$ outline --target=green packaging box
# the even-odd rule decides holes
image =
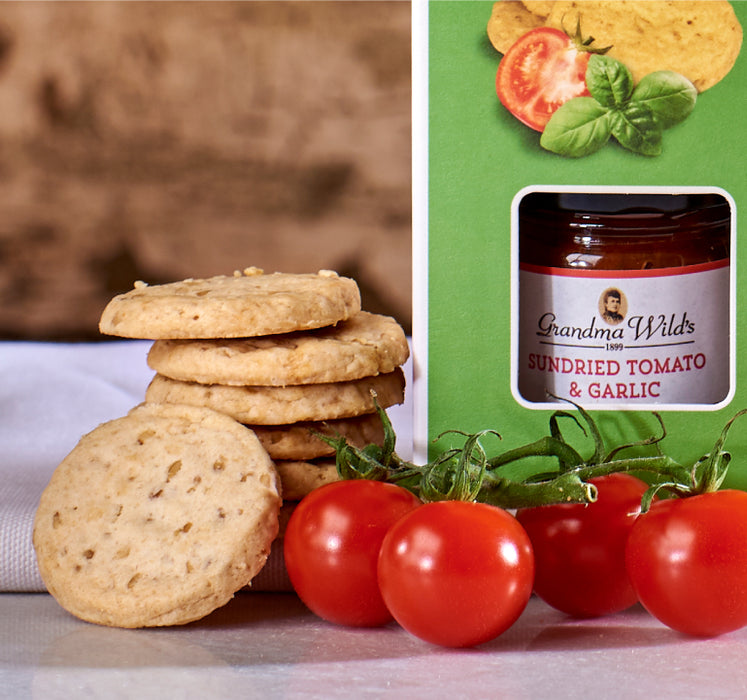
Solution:
[[[747,202],[747,139],[744,126],[747,109],[747,58],[743,49],[724,78],[699,94],[688,117],[662,131],[661,152],[653,156],[627,149],[613,137],[589,155],[560,155],[542,146],[540,132],[526,126],[505,108],[496,94],[496,74],[503,55],[490,43],[487,28],[494,2],[414,0],[413,4],[414,314],[414,430],[416,459],[425,460],[463,438],[443,431],[497,430],[503,438],[488,449],[501,451],[527,443],[547,434],[550,414],[570,404],[538,396],[546,379],[548,396],[570,398],[590,410],[605,437],[614,444],[645,439],[661,430],[653,412],[659,413],[667,430],[661,449],[683,464],[690,464],[710,450],[726,422],[747,405],[746,320],[747,249],[739,238],[739,223]],[[728,208],[728,265],[720,267],[717,293],[688,282],[681,286],[679,307],[672,311],[658,291],[636,291],[637,280],[624,280],[625,318],[617,331],[605,323],[598,289],[620,283],[603,280],[562,307],[570,313],[582,309],[580,320],[563,320],[555,306],[550,313],[537,298],[561,294],[537,291],[532,271],[546,272],[549,263],[541,261],[553,234],[542,226],[540,241],[518,243],[525,229],[522,212],[539,192],[567,198],[611,194],[632,197],[715,197]],[[747,488],[747,415],[735,424],[725,447],[735,456],[726,485]],[[536,340],[539,318],[550,319],[551,350],[524,348],[527,337]],[[709,336],[713,344],[697,348],[685,335],[689,327]],[[640,348],[647,332],[652,347],[662,338],[672,345],[658,355]],[[718,294],[719,319],[698,310],[698,305]],[[730,2],[740,26],[747,27],[747,1]],[[515,471],[537,470],[537,464],[516,464]],[[583,2],[579,2],[582,31],[595,32],[583,23]],[[523,257],[540,260],[538,266],[520,264]],[[661,317],[667,325],[652,329],[651,322]],[[675,379],[684,394],[668,388]],[[704,54],[700,59],[706,66],[713,57]],[[586,341],[597,333],[595,348]]]

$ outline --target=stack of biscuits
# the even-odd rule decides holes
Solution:
[[[153,340],[147,360],[156,373],[146,391],[145,401],[124,416],[99,426],[83,438],[55,471],[39,502],[34,525],[34,544],[40,573],[49,591],[66,610],[83,619],[105,625],[132,627],[181,624],[203,617],[250,583],[255,590],[290,590],[282,558],[282,529],[296,503],[313,489],[337,478],[334,449],[316,434],[340,437],[357,446],[383,442],[383,428],[375,407],[386,408],[404,401],[403,365],[410,354],[405,334],[394,319],[361,310],[360,292],[355,281],[325,270],[315,274],[270,274],[251,268],[233,275],[150,286],[137,282],[134,289],[111,300],[101,315],[100,330],[106,335]]]
[[[155,340],[146,359],[156,374],[146,391],[145,402],[202,406],[224,413],[253,430],[276,465],[286,502],[295,502],[322,484],[338,479],[333,448],[314,433],[345,437],[349,443],[359,446],[383,441],[383,430],[374,399],[382,409],[404,401],[404,377],[401,368],[410,353],[403,328],[392,318],[362,311],[357,283],[327,270],[314,275],[266,274],[254,267],[230,277],[190,280],[158,287],[141,286],[109,303],[101,318],[102,333]],[[177,296],[184,308],[170,309],[170,319],[159,306],[175,306]]]
[[[146,360],[156,374],[146,390],[145,402],[201,406],[226,414],[253,431],[273,461],[282,487],[281,531],[296,503],[313,489],[338,479],[334,448],[315,434],[341,437],[357,447],[383,442],[383,427],[375,406],[386,408],[404,401],[405,379],[401,368],[410,354],[404,330],[393,318],[363,311],[357,282],[326,269],[315,274],[266,273],[255,266],[229,276],[152,286],[139,283],[128,293],[112,299],[102,314],[99,330],[107,335],[154,340]]]

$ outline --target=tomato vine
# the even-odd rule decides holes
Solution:
[[[553,412],[549,420],[549,434],[531,443],[490,456],[483,445],[483,439],[490,435],[501,437],[497,430],[487,429],[474,433],[452,430],[441,433],[436,440],[448,435],[464,436],[463,446],[446,449],[432,461],[421,466],[403,459],[396,452],[396,434],[387,413],[377,405],[377,411],[384,426],[383,445],[370,444],[361,449],[350,445],[344,437],[317,436],[335,448],[338,473],[343,479],[360,478],[389,481],[410,490],[423,501],[455,500],[476,501],[508,509],[514,509],[566,503],[593,503],[596,499],[596,488],[589,480],[615,473],[648,474],[652,485],[642,500],[642,512],[647,510],[656,494],[664,490],[676,496],[692,496],[718,490],[726,475],[731,455],[723,449],[728,432],[735,420],[747,410],[738,411],[725,425],[712,450],[690,466],[684,466],[662,452],[660,444],[667,434],[662,417],[654,411],[659,428],[658,433],[641,440],[609,448],[592,416],[580,405],[568,400],[576,412],[562,409]],[[537,457],[553,459],[556,467],[520,480],[503,475],[502,467],[518,461]],[[568,420],[593,441],[592,455],[585,458],[567,439],[561,427],[561,420]],[[629,454],[632,449],[647,447],[653,450],[653,454]]]

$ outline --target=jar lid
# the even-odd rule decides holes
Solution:
[[[728,225],[731,213],[730,205],[723,196],[713,193],[688,193],[678,194],[656,193],[571,193],[533,192],[525,196],[519,204],[520,218],[555,227],[566,227],[572,230],[586,230],[613,235],[626,235],[638,232],[653,234],[671,234],[679,232],[704,232],[712,228]]]

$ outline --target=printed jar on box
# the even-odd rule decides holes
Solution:
[[[730,338],[731,308],[730,288],[731,204],[719,193],[689,193],[683,194],[532,192],[521,197],[515,218],[518,228],[518,299],[514,349],[515,392],[523,402],[543,404],[566,398],[587,407],[618,407],[652,405],[662,408],[715,407],[729,397],[732,359]]]

